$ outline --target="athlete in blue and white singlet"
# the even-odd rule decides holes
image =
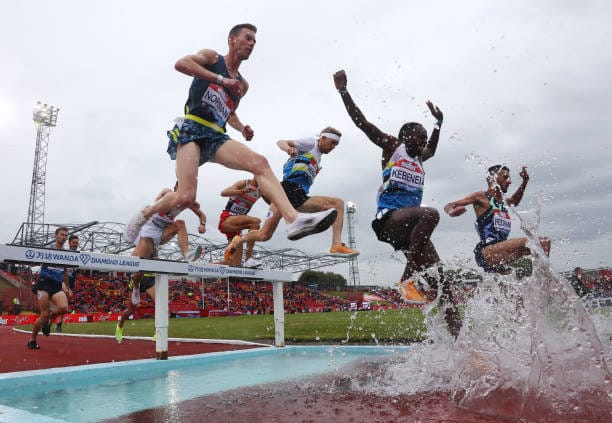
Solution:
[[[297,186],[303,190],[306,195],[320,170],[321,156],[321,152],[318,146],[318,139],[314,137],[308,137],[306,138],[299,138],[293,141],[293,147],[296,151],[296,155],[289,158],[283,166],[283,180]]]
[[[465,206],[472,205],[476,216],[475,227],[481,241],[474,248],[475,261],[485,272],[508,274],[512,271],[507,265],[523,256],[530,254],[531,250],[527,246],[528,238],[517,238],[509,239],[511,228],[511,220],[506,205],[517,206],[521,200],[529,179],[525,166],[520,173],[522,183],[514,194],[508,197],[504,197],[511,183],[510,172],[507,166],[495,165],[488,169],[487,177],[488,191],[479,191],[459,200],[447,204],[444,208],[445,212],[452,217],[461,216],[466,210]],[[541,236],[539,240],[545,254],[548,255],[550,251],[550,239]]]
[[[382,172],[383,183],[379,189],[377,196],[377,213],[393,210],[405,207],[420,207],[422,201],[424,184],[424,177],[425,173],[423,169],[422,162],[417,158],[412,157],[408,155],[405,144],[399,144]]]
[[[426,103],[436,123],[428,141],[426,129],[420,124],[413,122],[405,124],[401,127],[397,137],[383,132],[372,123],[368,121],[353,100],[347,89],[347,74],[342,70],[334,73],[334,82],[349,115],[358,128],[365,133],[369,140],[382,149],[381,162],[383,181],[377,195],[377,213],[371,225],[379,240],[390,244],[397,250],[401,250],[407,259],[406,265],[399,283],[403,298],[416,304],[423,304],[434,299],[438,282],[442,281],[442,294],[439,304],[445,311],[445,316],[450,332],[457,337],[461,324],[459,313],[453,303],[449,282],[444,278],[438,254],[431,240],[431,236],[439,220],[439,212],[434,208],[421,206],[424,184],[424,174],[423,163],[434,155],[437,148],[443,117],[441,110],[428,100]],[[430,273],[427,269],[432,269],[436,275],[429,279],[430,290],[421,289],[416,282]]]
[[[321,161],[322,155],[331,153],[340,142],[341,132],[332,127],[325,127],[318,136],[281,140],[277,142],[278,147],[289,156],[283,167],[283,178],[281,185],[292,206],[297,210],[305,212],[320,212],[327,209],[334,209],[338,215],[332,226],[332,240],[329,252],[332,256],[349,258],[357,256],[360,252],[345,245],[342,241],[344,203],[342,199],[336,197],[316,195],[309,196],[310,189],[321,168]],[[260,242],[269,240],[278,226],[280,216],[276,207],[272,204],[265,223],[261,230],[248,233],[244,236],[242,242],[248,242],[255,241]]]

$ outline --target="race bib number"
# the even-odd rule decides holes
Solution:
[[[249,208],[242,205],[241,204],[233,203],[230,209],[230,213],[237,215],[245,215],[249,212]]]
[[[397,164],[391,169],[390,177],[390,181],[393,182],[412,187],[417,188],[422,190],[424,183],[424,177],[421,169],[412,163],[408,162],[409,163],[401,163],[398,167]]]
[[[510,234],[511,229],[511,220],[509,215],[507,211],[499,210],[495,210],[493,218],[493,225],[496,230],[502,233]]]
[[[232,107],[233,103],[225,91],[221,86],[214,84],[210,84],[202,98],[202,104],[209,106],[213,110],[215,115],[219,116],[223,122],[226,122],[232,111]]]

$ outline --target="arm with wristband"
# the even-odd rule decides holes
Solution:
[[[441,110],[430,101],[428,100],[426,103],[429,109],[433,116],[436,120],[434,127],[427,145],[423,150],[421,158],[422,161],[425,161],[434,156],[436,151],[439,139],[440,130],[443,120],[443,114]]]

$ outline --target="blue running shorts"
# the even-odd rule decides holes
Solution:
[[[181,126],[175,125],[173,129],[167,132],[169,140],[167,151],[172,160],[176,160],[176,155],[178,144],[185,144],[191,142],[196,142],[200,147],[200,155],[199,164],[200,166],[213,158],[220,146],[229,139],[228,135],[220,132],[189,119],[185,119]]]

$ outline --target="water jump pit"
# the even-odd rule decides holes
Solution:
[[[392,347],[328,346],[271,348],[183,357],[173,357],[169,360],[140,360],[121,363],[7,373],[0,378],[0,422],[112,421],[117,422],[177,421],[184,422],[215,421],[328,422],[395,421],[526,422],[612,422],[612,393],[609,366],[612,351],[611,312],[587,309],[566,280],[552,271],[545,257],[534,250],[533,275],[521,279],[485,275],[475,294],[463,305],[463,327],[457,340],[450,339],[440,313],[426,306],[427,341],[410,347]]]

